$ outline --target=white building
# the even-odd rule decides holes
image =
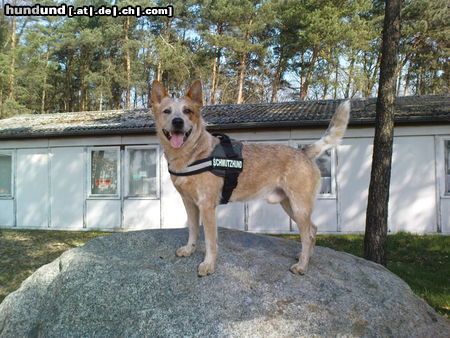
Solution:
[[[18,116],[0,121],[0,227],[24,229],[99,229],[106,230],[129,229],[171,228],[185,226],[186,216],[181,200],[171,182],[163,155],[158,143],[151,114],[148,110],[92,112]],[[403,97],[397,99],[397,109],[390,200],[390,232],[406,231],[416,233],[450,233],[450,95]],[[321,233],[348,233],[364,231],[374,129],[375,99],[353,100],[350,126],[341,145],[318,160],[322,173],[322,190],[317,200],[314,219]],[[337,100],[208,106],[202,110],[210,130],[220,130],[239,140],[288,144],[297,147],[318,139],[322,136],[337,105]],[[278,233],[298,232],[279,205],[270,205],[263,201],[218,206],[218,225],[255,232]]]

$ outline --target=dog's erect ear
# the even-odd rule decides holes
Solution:
[[[191,86],[185,96],[189,98],[195,103],[199,105],[202,105],[202,89],[201,82],[200,80],[196,80]]]
[[[151,103],[152,105],[156,104],[160,104],[163,98],[167,96],[168,96],[168,94],[165,89],[164,87],[159,81],[155,80],[152,82],[151,95]]]

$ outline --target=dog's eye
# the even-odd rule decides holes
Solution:
[[[163,113],[168,114],[172,113],[171,112],[171,110],[170,109],[167,109],[163,110]]]
[[[193,111],[187,108],[186,107],[183,111],[184,114],[191,114],[192,112]]]

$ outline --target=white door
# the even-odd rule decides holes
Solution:
[[[437,203],[435,155],[435,145],[433,136],[412,136],[410,137],[395,137],[394,142],[390,188],[389,209],[389,230],[394,233],[402,231],[422,234],[436,232],[437,226]]]
[[[84,152],[82,147],[65,147],[61,148],[55,148],[51,149],[51,192],[50,196],[51,204],[51,228],[83,229],[83,212],[84,196],[83,189],[85,180],[84,177]]]
[[[365,230],[365,224],[368,194],[372,159],[373,139],[369,138],[356,138],[354,139],[344,139],[343,143],[339,146],[339,164],[337,170],[337,176],[338,194],[339,198],[338,205],[340,231],[345,232],[360,232]]]
[[[31,228],[47,228],[49,225],[49,184],[48,149],[22,149],[17,151],[17,176],[16,180],[17,188],[17,226]]]

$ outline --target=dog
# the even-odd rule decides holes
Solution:
[[[314,202],[320,188],[320,172],[314,160],[321,154],[339,143],[345,132],[348,123],[351,103],[347,101],[339,105],[324,136],[316,142],[301,149],[280,145],[271,145],[251,143],[244,143],[242,147],[243,168],[238,178],[238,183],[231,195],[230,202],[264,198],[270,203],[280,203],[284,210],[297,224],[301,238],[302,248],[298,256],[298,262],[289,268],[295,274],[305,274],[314,248],[317,228],[311,220]],[[151,95],[151,104],[156,124],[157,133],[170,169],[174,171],[185,169],[192,162],[208,157],[220,141],[206,130],[200,111],[202,106],[202,86],[199,80],[195,81],[184,96],[180,98],[171,98],[161,83],[155,80],[152,84]],[[198,267],[198,276],[206,276],[214,273],[218,249],[217,244],[216,208],[220,201],[224,179],[208,171],[190,176],[179,176],[171,175],[171,180],[181,196],[187,213],[189,233],[187,244],[175,251],[177,256],[186,257],[194,254],[199,231],[199,222],[201,217],[204,228],[206,254],[204,260]]]

